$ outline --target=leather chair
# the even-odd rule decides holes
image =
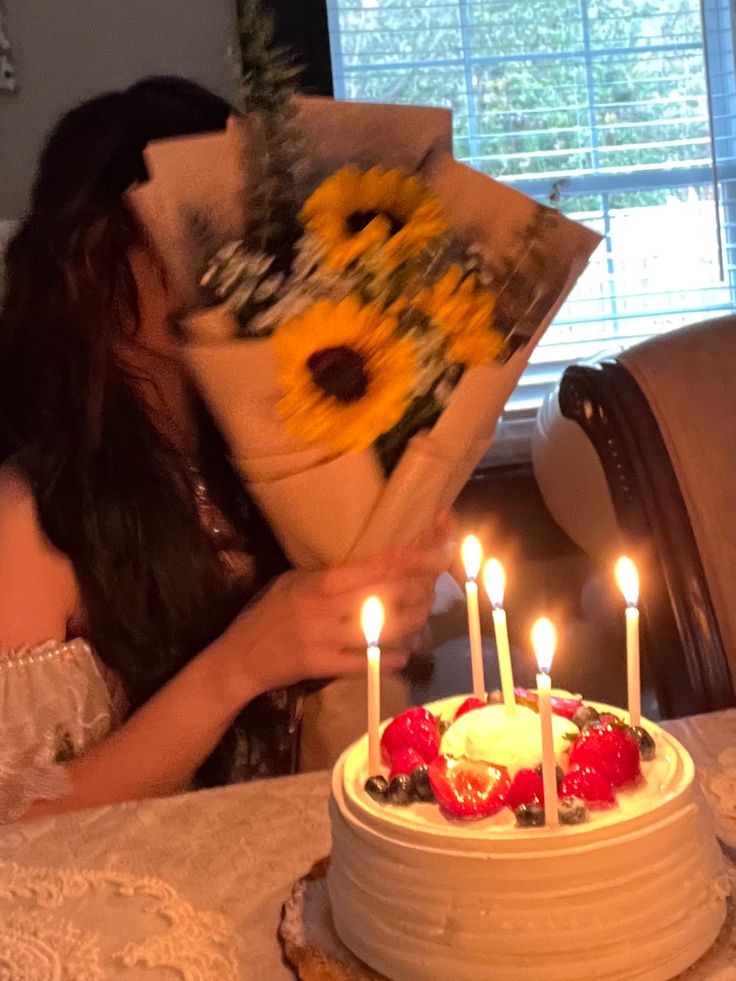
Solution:
[[[665,718],[736,705],[733,680],[736,675],[736,315],[684,328],[645,342],[611,359],[567,368],[555,397],[540,413],[534,447],[535,471],[545,502],[562,528],[587,551],[610,560],[612,552],[623,548],[636,560],[641,572],[642,652]]]

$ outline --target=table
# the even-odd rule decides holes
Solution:
[[[153,981],[234,981],[239,978],[278,981],[294,978],[282,962],[276,934],[281,906],[294,881],[329,851],[329,827],[326,806],[330,775],[317,773],[104,808],[0,828],[0,977],[15,977],[3,972],[3,957],[25,958],[23,981],[98,981],[115,977]],[[718,811],[718,833],[736,848],[736,782],[736,709],[666,724],[668,729],[689,748],[697,763],[707,795]],[[702,977],[736,978],[736,965],[722,967]],[[53,950],[62,951],[63,971],[54,962]]]

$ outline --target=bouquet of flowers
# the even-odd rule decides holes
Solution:
[[[235,463],[292,561],[303,568],[339,564],[421,536],[439,507],[449,507],[492,442],[495,425],[534,347],[600,239],[592,232],[454,160],[451,150],[451,117],[445,110],[357,104],[294,97],[288,86],[268,86],[262,78],[246,80],[246,112],[231,119],[224,133],[149,144],[145,154],[151,180],[132,191],[132,199],[188,305],[181,319],[182,339],[194,376],[230,446]]]

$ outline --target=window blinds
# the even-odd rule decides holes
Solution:
[[[618,351],[651,335],[736,309],[736,83],[734,67],[735,12],[723,0],[631,0],[327,0],[335,96],[339,98],[438,105],[453,109],[456,157],[601,231],[605,239],[535,354],[507,408],[506,422],[527,424],[568,363]]]

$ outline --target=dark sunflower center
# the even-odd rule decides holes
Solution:
[[[346,222],[347,228],[351,235],[357,235],[375,219],[379,215],[385,219],[390,223],[390,236],[397,234],[403,228],[405,223],[400,219],[388,212],[373,210],[367,211],[357,211],[353,212],[347,217]]]
[[[365,362],[360,353],[346,346],[339,346],[320,350],[312,354],[306,363],[315,384],[327,394],[346,404],[359,400],[366,392],[369,379],[365,366]]]

